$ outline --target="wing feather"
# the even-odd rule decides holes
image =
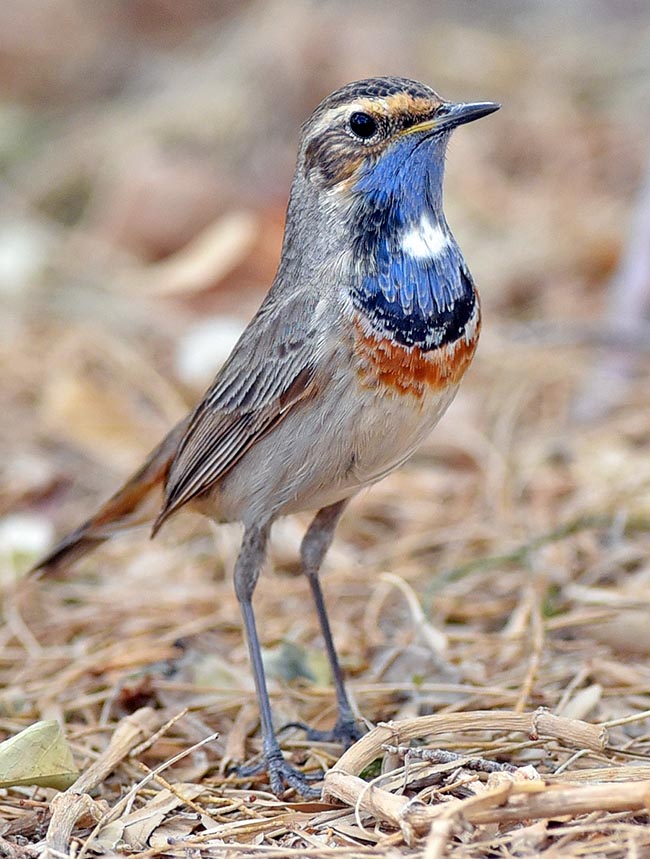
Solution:
[[[230,357],[190,419],[189,426],[179,445],[167,478],[163,507],[154,525],[154,534],[167,518],[190,500],[204,493],[227,473],[254,443],[271,431],[297,404],[313,395],[317,389],[319,372],[324,360],[323,338],[314,324],[315,300],[288,300],[278,304],[271,293],[239,340]],[[296,307],[302,307],[298,315]]]

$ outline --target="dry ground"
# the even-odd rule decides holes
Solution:
[[[60,720],[81,776],[70,792],[29,786],[0,789],[0,855],[238,856],[644,856],[650,851],[650,394],[646,330],[617,324],[644,316],[648,292],[626,316],[611,283],[629,240],[647,152],[648,20],[633,2],[611,17],[606,4],[576,2],[573,17],[553,3],[532,4],[525,16],[503,4],[493,19],[470,4],[450,4],[434,19],[427,4],[409,3],[410,27],[384,4],[352,3],[345,27],[337,3],[189,3],[185,19],[161,0],[134,3],[140,18],[107,3],[99,23],[85,4],[56,0],[52,21],[37,19],[38,4],[26,3],[37,45],[5,22],[0,70],[13,95],[0,114],[3,208],[0,220],[0,284],[4,329],[0,344],[1,407],[0,570],[5,596],[0,642],[0,734],[8,738],[39,719]],[[502,113],[459,132],[448,157],[448,216],[482,290],[485,315],[480,351],[456,401],[430,441],[404,468],[352,502],[327,560],[324,585],[354,702],[372,730],[343,757],[335,746],[308,744],[298,730],[285,731],[283,745],[298,765],[330,769],[323,803],[273,798],[265,782],[229,775],[228,763],[251,759],[259,749],[255,700],[230,575],[240,531],[181,515],[153,543],[136,531],[84,560],[65,580],[25,581],[24,571],[57,532],[74,525],[129,472],[158,437],[196,400],[237,328],[250,316],[274,273],[298,124],[321,96],[345,79],[397,69],[433,82],[445,95],[503,100]],[[308,516],[276,524],[271,562],[255,596],[278,724],[298,720],[328,727],[335,706],[305,582],[298,574],[297,550]],[[447,762],[405,758],[398,747],[412,743],[467,756]],[[49,28],[64,12],[77,28],[75,53]],[[235,320],[209,331],[207,349],[198,324],[221,314]],[[489,774],[476,757],[514,766]]]

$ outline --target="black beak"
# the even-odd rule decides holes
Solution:
[[[403,134],[407,134],[430,131],[448,131],[458,126],[475,120],[488,115],[498,110],[502,105],[492,102],[479,102],[477,103],[443,103],[431,118],[423,121],[404,129]]]
[[[446,105],[439,111],[438,115],[440,118],[439,128],[453,128],[473,121],[493,113],[500,109],[501,105],[493,102],[478,102],[476,103],[463,103]]]

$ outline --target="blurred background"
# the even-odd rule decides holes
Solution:
[[[483,636],[507,627],[525,637],[533,606],[554,594],[554,611],[587,611],[596,585],[615,585],[636,596],[649,593],[650,441],[648,369],[649,240],[650,9],[644,0],[527,0],[411,0],[401,3],[378,0],[106,0],[3,0],[0,11],[0,571],[8,584],[63,530],[74,525],[113,490],[172,423],[196,402],[269,286],[276,268],[300,125],[323,97],[350,79],[394,73],[421,79],[452,100],[499,100],[501,113],[457,132],[450,146],[446,184],[446,214],[482,293],[484,315],[483,341],[458,398],[429,443],[408,466],[353,502],[329,561],[331,591],[338,594],[335,630],[351,670],[366,679],[387,677],[374,655],[414,644],[406,675],[423,675],[414,627],[396,622],[413,604],[388,595],[396,586],[385,573],[414,589],[438,624],[461,629],[452,658],[476,683],[498,670],[524,671],[517,646],[497,663]],[[217,629],[217,651],[239,666],[246,664],[227,575],[238,545],[238,527],[215,530],[198,518],[180,516],[153,545],[143,532],[117,542],[83,563],[81,577],[33,595],[27,604],[8,613],[6,641],[35,657],[19,682],[35,696],[44,667],[34,643],[55,642],[62,665],[72,656],[65,648],[81,635],[92,670],[109,684],[126,669],[165,656],[178,636]],[[311,642],[316,623],[302,611],[307,587],[291,574],[305,517],[277,524],[272,570],[260,587],[265,641]],[[627,616],[608,637],[599,625],[599,647],[620,647],[632,620]],[[60,707],[75,707],[69,678],[49,696]],[[650,649],[647,624],[640,620],[635,646]],[[552,681],[562,690],[568,675],[556,666]],[[591,521],[608,523],[606,534],[588,529]],[[537,574],[546,584],[530,595]],[[573,656],[561,648],[570,675]]]

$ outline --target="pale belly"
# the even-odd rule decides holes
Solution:
[[[334,383],[324,395],[289,414],[274,431],[255,445],[216,487],[208,505],[201,505],[206,513],[222,521],[242,520],[245,524],[258,523],[289,513],[320,508],[348,497],[385,476],[404,462],[429,434],[446,410],[456,393],[457,385],[430,391],[418,398],[407,395],[382,395],[376,390],[350,384],[347,377],[338,384]]]

